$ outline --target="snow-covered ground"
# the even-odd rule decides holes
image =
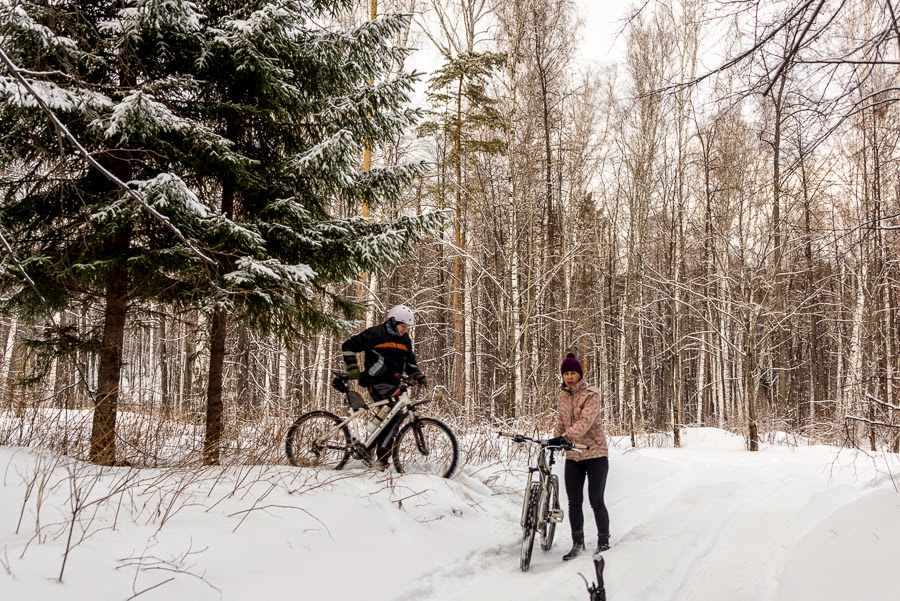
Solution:
[[[530,572],[519,572],[519,514],[525,474],[523,461],[466,466],[454,480],[368,471],[316,472],[287,467],[193,470],[104,469],[29,449],[0,447],[0,600],[257,600],[282,598],[328,600],[587,600],[580,573],[592,576],[590,553],[566,564],[559,559],[571,542],[567,524],[561,524],[553,550],[544,554],[536,544]],[[685,448],[626,449],[624,440],[612,452],[607,498],[612,524],[612,549],[605,553],[607,594],[610,601],[803,601],[895,601],[898,596],[894,566],[900,542],[900,498],[889,473],[900,471],[896,455],[871,456],[828,447],[767,446],[759,453],[745,452],[742,438],[714,429],[688,429],[684,435]],[[587,508],[588,537],[595,535]]]

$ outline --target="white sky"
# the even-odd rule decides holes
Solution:
[[[587,63],[603,63],[621,59],[624,52],[624,36],[616,36],[622,26],[622,21],[627,14],[633,2],[632,0],[575,0],[584,20],[580,49],[583,61]]]
[[[469,463],[455,479],[370,471],[352,466],[341,472],[275,466],[173,471],[98,468],[65,460],[54,468],[52,452],[0,446],[0,598],[4,601],[251,601],[263,599],[307,599],[323,601],[588,601],[581,574],[592,575],[590,553],[566,563],[560,557],[572,544],[567,522],[559,525],[552,550],[543,552],[537,539],[529,573],[519,571],[521,501],[527,475],[524,457],[499,463]],[[756,454],[743,450],[743,436],[709,428],[683,430],[684,449],[672,449],[670,436],[656,434],[651,447],[630,449],[627,436],[612,440],[606,501],[611,516],[612,548],[604,554],[609,601],[897,601],[896,551],[900,546],[900,499],[891,476],[900,470],[897,454],[867,454],[830,447],[809,447],[787,435],[779,436],[800,446],[764,446]],[[62,585],[56,580],[61,570],[72,512],[72,483],[88,506],[75,527]],[[502,454],[507,442],[489,434],[477,440],[462,439],[463,447]],[[596,545],[596,531],[586,502],[586,536],[591,548]],[[182,451],[203,438],[198,437],[160,448]],[[127,477],[133,479],[121,495],[113,489]],[[563,481],[562,462],[553,469]]]

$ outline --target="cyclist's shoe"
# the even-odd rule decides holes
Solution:
[[[571,550],[562,556],[562,560],[567,561],[573,559],[581,554],[585,551],[585,546],[583,542],[574,542]]]
[[[598,541],[598,544],[596,552],[598,553],[609,550],[610,546],[610,544],[608,540],[602,540],[602,539]]]

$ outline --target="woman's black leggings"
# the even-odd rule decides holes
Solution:
[[[604,496],[609,467],[608,456],[577,461],[566,459],[564,473],[565,484],[569,506],[569,521],[573,533],[584,531],[584,517],[582,508],[584,497],[584,485],[586,477],[588,481],[588,495],[590,504],[593,511],[598,533],[598,541],[609,542],[609,515],[604,502]]]

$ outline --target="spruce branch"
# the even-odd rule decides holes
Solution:
[[[136,202],[153,217],[158,220],[192,251],[206,263],[212,265],[216,265],[215,261],[200,250],[165,216],[160,213],[150,205],[124,182],[99,163],[69,130],[23,76],[19,69],[0,46],[0,62],[2,62],[13,77],[35,100],[38,105],[51,121],[58,134],[62,135],[72,143],[78,151],[94,168]]]

